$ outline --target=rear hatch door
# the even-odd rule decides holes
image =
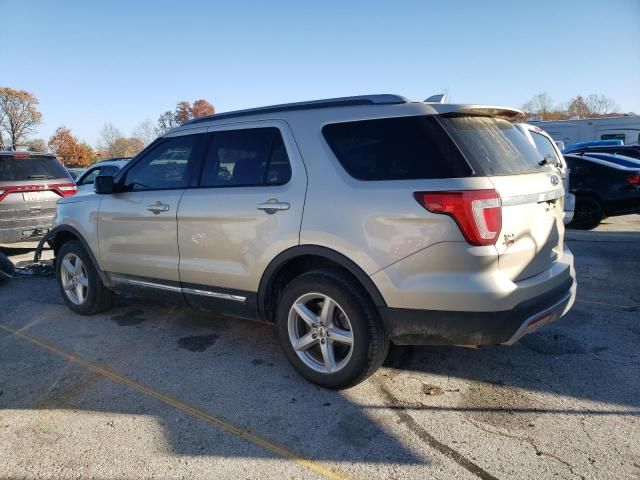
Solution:
[[[546,271],[562,255],[563,247],[562,242],[564,230],[563,221],[563,199],[564,191],[560,177],[554,167],[545,163],[544,158],[516,128],[506,120],[483,116],[461,115],[450,115],[441,117],[442,123],[474,169],[476,175],[488,177],[501,198],[502,208],[502,228],[495,245],[499,255],[499,267],[512,281],[520,281]]]

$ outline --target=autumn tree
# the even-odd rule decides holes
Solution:
[[[191,114],[192,118],[198,118],[204,116],[213,115],[215,112],[215,108],[212,104],[207,101],[203,99],[199,99],[194,101],[191,107]]]
[[[79,142],[77,138],[72,135],[71,130],[61,125],[54,133],[49,140],[48,145],[50,149],[54,152],[59,160],[67,167],[86,167],[90,165],[93,155],[92,149],[85,143]]]
[[[33,132],[38,125],[42,123],[42,115],[37,108],[39,102],[33,94],[24,90],[17,90],[6,87],[0,87],[0,143],[5,144],[3,130],[7,134],[10,145],[15,149],[20,146],[24,145],[27,135]],[[5,149],[8,145],[3,146]]]
[[[34,152],[39,152],[44,153],[48,151],[47,145],[44,139],[39,138],[35,139],[27,140],[26,145],[27,150]]]
[[[144,145],[142,141],[137,138],[134,137],[130,138],[120,138],[116,140],[110,153],[110,157],[133,157],[143,149]]]
[[[168,111],[164,112],[158,119],[158,133],[161,134],[165,133],[169,130],[178,126],[194,118],[214,114],[215,110],[214,106],[206,100],[202,99],[198,99],[191,104],[186,101],[182,101],[178,102],[174,111],[175,112]]]

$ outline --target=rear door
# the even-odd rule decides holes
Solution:
[[[102,266],[107,272],[179,282],[178,264],[179,256],[177,237],[177,213],[180,200],[189,183],[191,172],[200,154],[205,134],[185,134],[181,135],[164,139],[153,146],[125,171],[118,182],[119,192],[102,197],[99,214],[99,241]]]
[[[270,261],[279,253],[299,243],[299,234],[306,188],[306,172],[292,136],[286,123],[277,121],[263,121],[243,125],[211,127],[209,148],[204,163],[198,188],[189,189],[184,195],[178,213],[178,236],[180,248],[180,278],[191,303],[204,304],[221,299],[242,302],[247,293],[256,292],[262,273]]]
[[[563,220],[563,188],[561,178],[555,169],[543,161],[544,157],[508,121],[492,118],[460,116],[442,119],[443,124],[459,146],[478,174],[488,177],[501,197],[502,207],[502,228],[496,244],[499,256],[499,266],[513,281],[520,281],[545,271],[562,255],[563,249],[562,241],[564,229]]]

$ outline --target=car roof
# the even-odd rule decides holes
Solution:
[[[636,171],[640,170],[640,165],[636,167],[627,166],[600,158],[579,154],[572,153],[563,155],[565,159],[568,158],[576,160],[580,160],[598,164],[611,168],[619,170],[628,171]],[[638,161],[630,157],[617,156],[617,158],[621,158],[633,160],[637,163]],[[616,158],[616,155],[604,154],[612,158]]]
[[[0,156],[13,156],[17,154],[22,156],[26,155],[31,156],[39,156],[54,157],[56,156],[52,153],[39,152],[23,151],[22,150],[14,151],[0,150]]]
[[[511,120],[524,119],[524,113],[516,109],[499,106],[472,104],[453,104],[433,102],[413,102],[400,95],[392,94],[375,94],[325,99],[283,104],[219,113],[190,120],[170,131],[166,135],[185,129],[193,128],[197,125],[232,119],[246,118],[248,120],[262,120],[266,118],[273,119],[272,114],[283,114],[282,119],[290,113],[335,108],[358,108],[392,106],[402,108],[405,104],[412,114],[450,114],[454,113],[500,117]],[[422,106],[422,110],[415,108],[415,106]]]
[[[129,159],[109,159],[111,160],[106,160],[94,163],[95,164],[90,165],[87,169],[91,169],[95,167],[115,165],[121,167],[129,162]]]

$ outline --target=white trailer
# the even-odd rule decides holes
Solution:
[[[626,116],[585,119],[546,121],[530,121],[528,122],[539,127],[549,134],[556,141],[562,141],[567,147],[573,144],[585,141],[618,139],[623,140],[624,144],[640,144],[640,116],[636,115],[630,115]]]

